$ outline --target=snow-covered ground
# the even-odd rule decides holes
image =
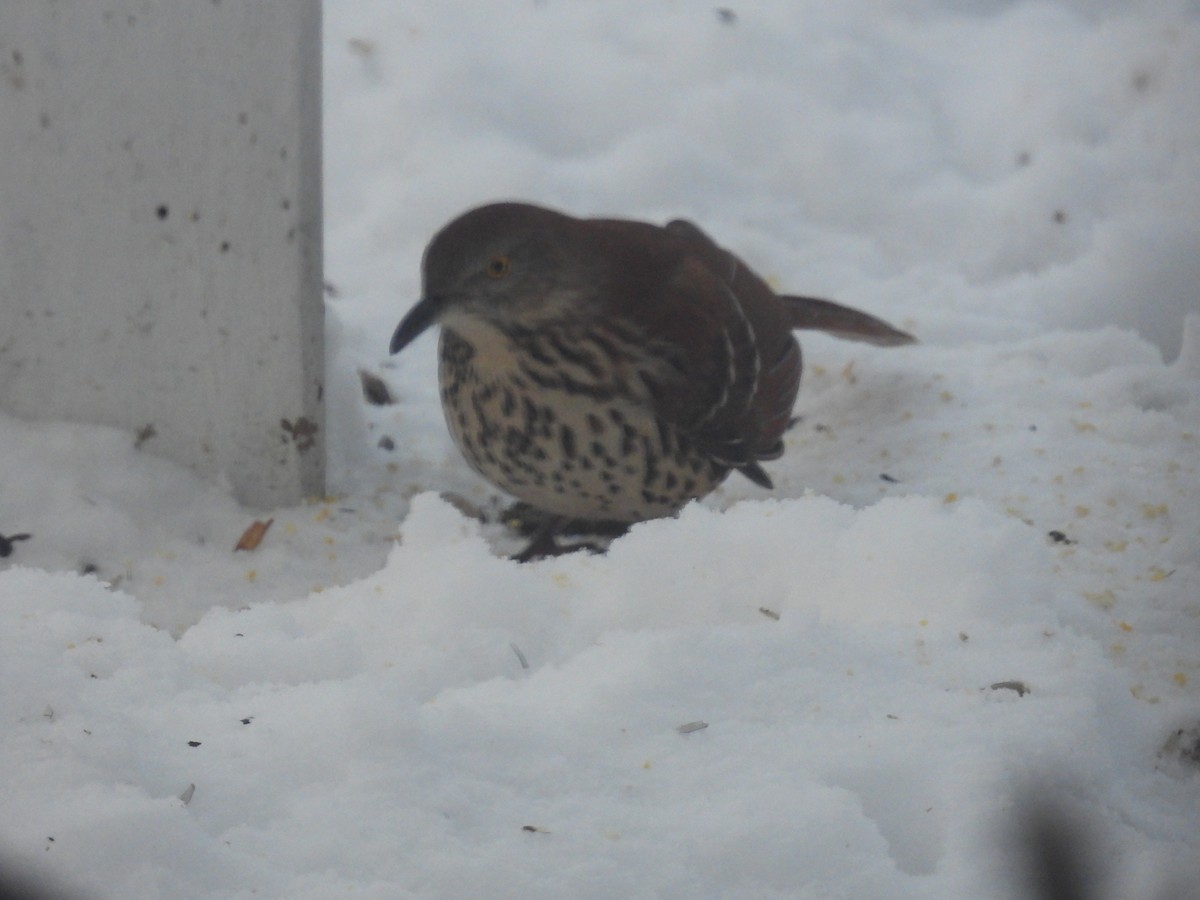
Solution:
[[[1200,185],[1200,8],[1186,1],[764,0],[723,8],[687,2],[330,2],[325,10],[330,496],[293,509],[246,511],[222,489],[136,449],[131,433],[0,416],[0,534],[29,533],[0,564],[0,850],[6,863],[96,898],[625,898],[644,897],[997,898],[1023,895],[1016,827],[1032,797],[1047,799],[1078,827],[1087,868],[1114,898],[1200,897]],[[456,454],[440,419],[431,336],[389,360],[390,331],[418,294],[420,250],[434,229],[467,207],[500,197],[526,199],[580,214],[693,219],[783,289],[829,296],[912,329],[921,345],[889,351],[805,335],[807,370],[773,494],[738,477],[676,518],[637,526],[608,552],[518,565],[505,558],[520,542],[460,511],[502,505]],[[360,371],[382,377],[396,402],[372,407],[362,400]],[[257,551],[232,551],[247,524],[275,519]]]

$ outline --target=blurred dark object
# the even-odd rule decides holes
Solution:
[[[0,900],[84,900],[84,896],[59,882],[33,877],[28,869],[12,865],[7,859],[0,859]]]
[[[10,556],[15,549],[14,544],[16,542],[28,540],[33,536],[27,533],[21,533],[8,536],[0,535],[0,558],[4,558]]]
[[[1062,805],[1040,798],[1030,800],[1020,816],[1019,824],[1021,845],[1027,890],[1017,895],[1035,900],[1090,900],[1099,896],[1094,889],[1094,867],[1089,864],[1089,850],[1093,844],[1081,822],[1068,814]]]

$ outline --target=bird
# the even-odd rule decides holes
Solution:
[[[673,515],[690,501],[708,495],[734,470],[766,490],[774,486],[762,464],[781,457],[802,373],[801,348],[792,330],[810,329],[879,346],[910,345],[916,338],[872,315],[820,298],[777,294],[759,275],[694,224],[678,218],[663,226],[628,219],[582,218],[524,202],[494,202],[465,211],[436,232],[423,252],[421,297],[397,325],[388,348],[396,355],[431,327],[439,326],[438,375],[441,402],[451,437],[470,466],[492,484],[544,515],[544,522],[517,560],[526,561],[579,548],[558,546],[556,538],[570,520],[632,523]]]

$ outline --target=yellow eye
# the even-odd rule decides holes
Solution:
[[[510,266],[510,262],[508,256],[498,255],[492,258],[488,263],[485,270],[487,275],[494,278],[500,278],[504,276],[509,272]]]

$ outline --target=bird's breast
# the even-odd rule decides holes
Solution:
[[[464,333],[456,328],[443,328],[439,356],[439,383],[448,427],[460,451],[476,471],[508,493],[550,513],[575,518],[632,522],[672,514],[688,501],[709,493],[728,471],[697,452],[686,439],[659,419],[634,385],[636,377],[611,364],[609,349],[578,338],[570,341],[551,333],[507,335],[486,326]]]

